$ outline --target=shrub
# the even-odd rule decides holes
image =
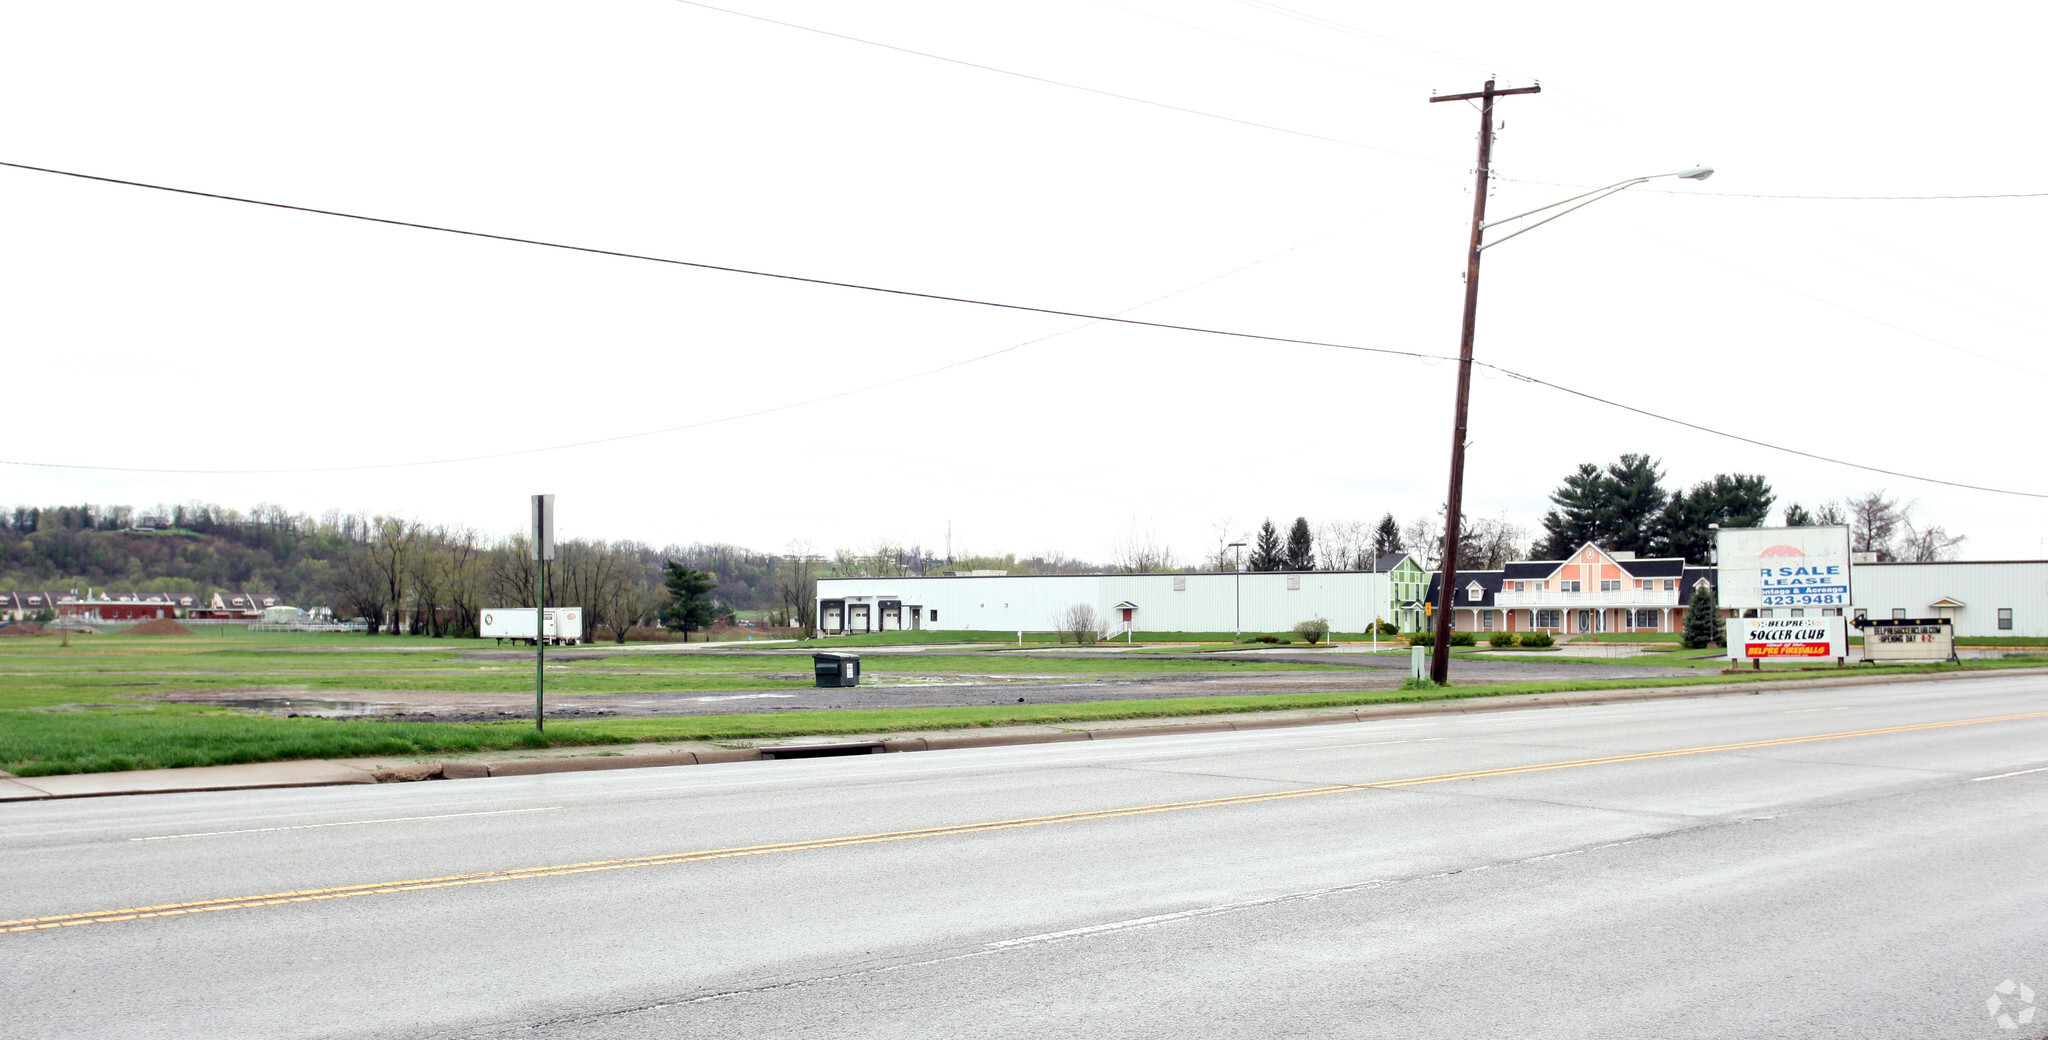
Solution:
[[[1277,644],[1282,641],[1279,637],[1272,635],[1260,635],[1252,637],[1252,641],[1264,644]]]
[[[1452,632],[1449,641],[1449,645],[1455,647],[1469,647],[1477,645],[1474,634],[1470,632]]]
[[[1399,634],[1398,626],[1392,622],[1382,619],[1376,622],[1378,630],[1378,634],[1384,636],[1390,636]]]
[[[1496,631],[1488,635],[1487,641],[1489,646],[1497,648],[1510,647],[1516,645],[1516,637],[1514,633],[1503,631]]]
[[[1315,617],[1299,623],[1293,627],[1292,632],[1313,645],[1326,639],[1330,630],[1330,624],[1328,620],[1320,617]]]
[[[1533,648],[1541,648],[1553,646],[1555,641],[1549,633],[1538,631],[1521,634],[1520,640],[1521,646]]]
[[[1434,643],[1434,633],[1429,631],[1419,631],[1406,635],[1410,646],[1432,647]]]

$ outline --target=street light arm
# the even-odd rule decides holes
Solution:
[[[1680,171],[1635,177],[1558,201],[1509,217],[1483,223],[1480,227],[1482,231],[1500,224],[1508,223],[1563,206],[1567,208],[1494,241],[1484,243],[1477,248],[1482,250],[1510,239],[1558,218],[1568,213],[1647,181],[1667,177],[1701,180],[1707,179],[1713,172],[1712,167],[1696,167]]]

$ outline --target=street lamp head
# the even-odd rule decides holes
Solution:
[[[1688,169],[1675,175],[1681,178],[1703,181],[1707,179],[1714,173],[1714,168],[1707,166],[1701,166]]]

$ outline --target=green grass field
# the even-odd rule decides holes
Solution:
[[[1585,659],[1594,664],[1672,664],[1701,670],[1699,677],[1526,683],[1414,692],[1393,691],[1181,698],[1051,705],[1004,705],[549,722],[544,738],[528,722],[418,723],[278,717],[233,708],[152,700],[169,691],[253,691],[351,701],[380,690],[520,692],[532,689],[531,661],[522,655],[474,654],[490,644],[356,635],[237,634],[194,637],[75,637],[67,649],[54,638],[0,639],[0,769],[22,776],[292,759],[379,756],[426,758],[481,752],[648,741],[705,741],[722,743],[1020,724],[1082,724],[1110,720],[1346,706],[1434,699],[1670,686],[1786,677],[1780,670],[1723,677],[1719,658],[1688,659],[1691,652]],[[663,690],[800,689],[812,685],[811,663],[803,653],[638,654],[593,647],[549,654],[548,689],[560,693],[624,693]],[[880,685],[944,676],[1002,675],[1113,676],[1148,673],[1290,672],[1342,670],[1342,665],[1286,663],[1235,654],[1145,660],[1113,655],[1051,657],[990,651],[897,658],[875,654],[864,661],[864,680]],[[1950,666],[1899,666],[1801,672],[1799,678],[2041,666],[2048,657],[2031,656]]]

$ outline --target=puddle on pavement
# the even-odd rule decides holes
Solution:
[[[202,704],[262,711],[281,716],[353,717],[374,715],[398,710],[398,706],[371,702],[294,697],[172,697],[164,699],[180,703]]]

